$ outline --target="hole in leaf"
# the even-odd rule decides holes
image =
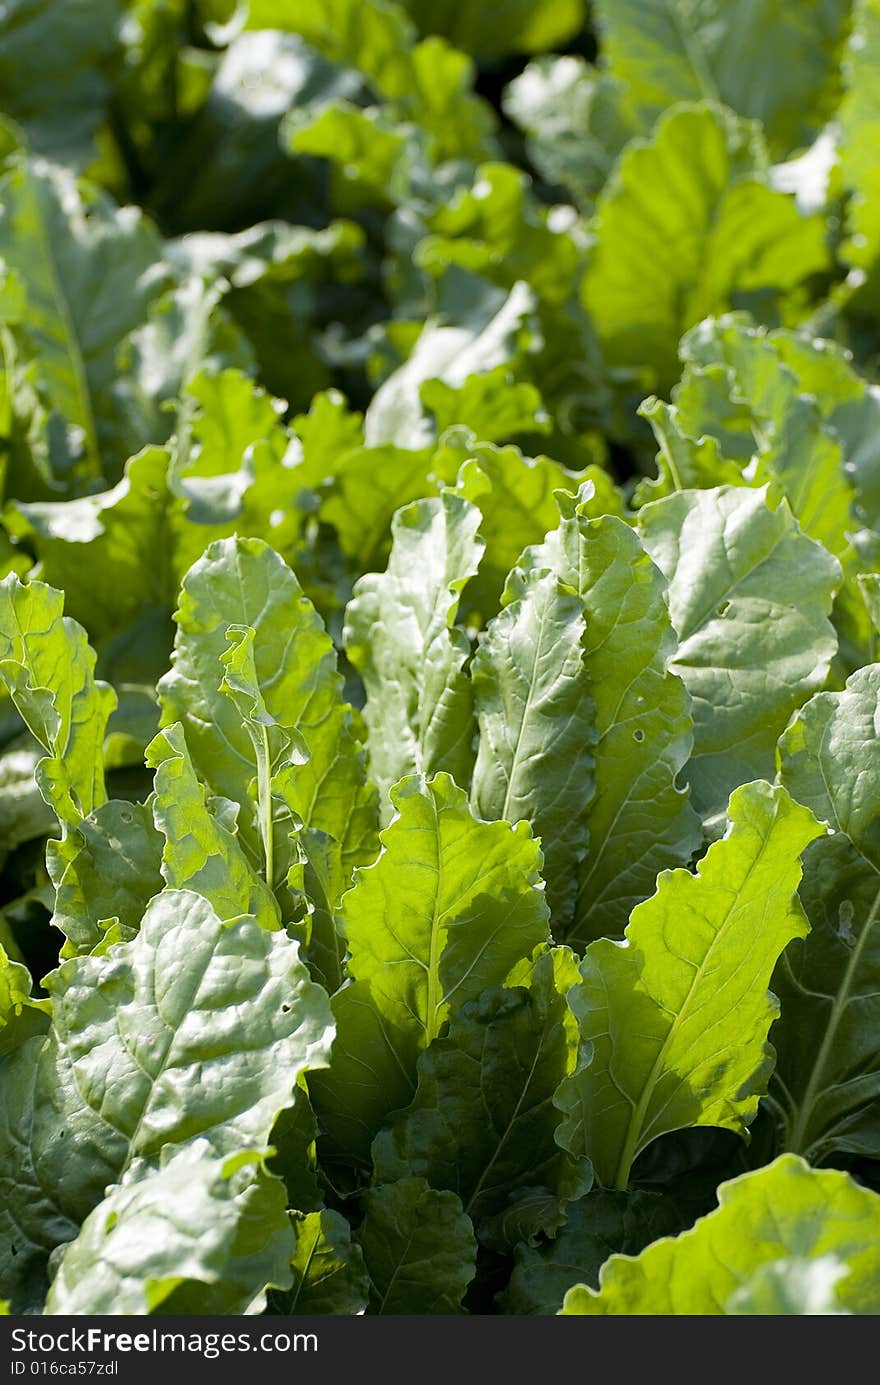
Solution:
[[[289,1004],[282,1004],[281,1009],[283,1014],[289,1013],[291,1008]]]
[[[637,729],[633,731],[633,740],[639,743],[643,742],[645,738],[645,734],[643,730]]]
[[[731,604],[729,600],[726,600],[721,603],[717,609],[717,614],[719,617],[723,617],[729,609]]]

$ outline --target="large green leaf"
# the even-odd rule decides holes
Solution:
[[[140,1161],[86,1219],[77,1238],[64,1250],[46,1302],[46,1313],[63,1315],[180,1313],[231,1314],[259,1311],[265,1303],[265,1286],[289,1284],[293,1234],[284,1206],[283,1185],[253,1165],[258,1157],[247,1152],[221,1158],[201,1140],[174,1155],[158,1169]]]
[[[584,670],[595,706],[595,796],[587,811],[588,850],[577,871],[574,916],[566,936],[581,946],[593,937],[621,933],[633,907],[651,892],[659,870],[686,863],[699,843],[699,823],[686,795],[676,784],[692,746],[688,698],[681,680],[668,670],[677,645],[667,606],[665,580],[648,557],[630,526],[613,515],[592,518],[591,489],[583,488],[578,499],[557,493],[561,521],[544,543],[526,552],[529,565],[549,568],[579,595],[585,617]]]
[[[136,938],[104,953],[67,960],[46,982],[52,996],[54,1025],[45,1048],[21,1049],[24,1058],[6,1078],[2,1164],[7,1182],[1,1214],[14,1229],[2,1279],[16,1289],[30,1277],[38,1277],[49,1251],[98,1204],[108,1183],[119,1180],[138,1158],[156,1161],[161,1154],[203,1136],[223,1155],[249,1145],[265,1149],[278,1111],[292,1104],[298,1074],[326,1062],[333,1030],[326,994],[310,981],[295,944],[282,931],[268,932],[247,916],[221,921],[208,902],[190,891],[165,891],[150,903]],[[38,1196],[23,1201],[15,1183],[38,1189]]]
[[[576,961],[566,948],[515,969],[508,988],[491,989],[453,1018],[448,1035],[434,1042],[419,1061],[417,1092],[411,1105],[373,1143],[375,1177],[379,1183],[409,1176],[422,1176],[434,1187],[456,1191],[482,1239],[496,1245],[510,1245],[560,1225],[564,1204],[582,1193],[590,1180],[589,1164],[570,1158],[554,1139],[561,1115],[551,1104],[558,1085],[576,1067],[579,1045],[577,1024],[565,1001],[565,992],[578,981]]]
[[[391,795],[398,814],[382,835],[383,851],[374,865],[358,871],[354,888],[344,897],[341,919],[350,950],[348,969],[355,982],[333,997],[337,1034],[329,1071],[315,1075],[309,1084],[327,1140],[328,1160],[367,1166],[371,1141],[389,1113],[407,1105],[415,1092],[417,1056],[439,1036],[447,1018],[492,985],[502,985],[514,965],[548,937],[547,908],[539,876],[540,852],[527,824],[481,823],[472,816],[465,795],[446,774],[426,783],[416,776],[401,782]]]
[[[407,774],[448,772],[462,788],[468,783],[473,762],[474,727],[471,686],[464,670],[471,648],[465,633],[455,625],[461,592],[479,564],[483,546],[477,534],[480,512],[461,496],[446,491],[438,498],[419,501],[397,512],[392,525],[393,543],[387,572],[362,576],[346,612],[345,644],[349,657],[364,679],[367,696],[364,716],[369,732],[369,768],[382,793],[384,815],[390,816],[389,789]]]
[[[827,1254],[836,1258],[847,1272],[836,1288],[839,1306],[852,1313],[875,1314],[880,1299],[880,1197],[838,1171],[816,1171],[799,1158],[787,1154],[766,1168],[721,1185],[718,1209],[696,1223],[693,1229],[675,1238],[658,1240],[635,1258],[613,1255],[602,1270],[598,1292],[582,1286],[569,1290],[562,1312],[566,1314],[717,1315],[740,1311],[735,1296],[744,1286],[752,1286],[755,1272],[795,1257],[806,1257],[814,1263]]]
[[[583,286],[584,304],[593,317],[610,365],[646,365],[661,388],[671,384],[676,374],[676,349],[682,333],[707,315],[729,307],[735,295],[760,291],[778,298],[827,265],[821,218],[802,216],[787,196],[770,188],[764,180],[765,159],[754,127],[711,103],[672,109],[660,119],[649,142],[636,142],[625,151],[597,206],[597,242]]]
[[[837,644],[828,615],[841,570],[825,549],[802,533],[784,501],[773,510],[767,506],[766,489],[720,487],[703,491],[682,491],[647,505],[639,512],[638,529],[646,549],[669,583],[670,615],[680,643],[670,666],[683,680],[692,700],[694,749],[688,772],[696,806],[706,814],[719,813],[732,789],[749,778],[772,774],[776,739],[793,711],[824,683]]]
[[[459,1198],[451,1191],[436,1191],[422,1178],[412,1178],[370,1189],[365,1195],[366,1214],[357,1238],[363,1252],[370,1283],[369,1313],[393,1315],[450,1314],[459,1312],[463,1294],[474,1273],[476,1245],[470,1220],[463,1212]]]
[[[557,1099],[570,1119],[560,1138],[569,1149],[589,1154],[602,1185],[626,1188],[635,1159],[648,1144],[666,1132],[698,1125],[717,1126],[745,1133],[769,1078],[773,1058],[766,1036],[780,1009],[767,989],[777,959],[790,939],[806,934],[807,925],[794,893],[801,877],[800,852],[823,831],[808,809],[794,802],[784,790],[759,781],[737,790],[730,800],[728,833],[711,847],[692,876],[686,869],[662,873],[654,896],[634,910],[623,945],[603,938],[589,946],[582,966],[583,984],[569,999],[580,1019],[583,1040],[593,1045],[592,1059],[562,1085]]]
[[[833,835],[816,843],[806,855],[801,897],[813,928],[809,936],[786,951],[772,982],[782,1002],[782,1017],[772,1033],[779,1060],[773,1094],[783,1117],[785,1146],[818,1161],[834,1150],[880,1156],[877,1098],[880,1093],[880,1065],[876,1037],[880,1006],[880,790],[880,666],[874,664],[853,674],[843,692],[818,693],[793,719],[780,741],[780,782],[833,829]]]
[[[64,467],[83,478],[100,478],[107,463],[121,464],[125,457],[105,455],[115,432],[113,393],[116,351],[125,336],[145,320],[149,303],[162,287],[159,237],[135,208],[116,208],[107,196],[57,166],[20,159],[12,161],[0,180],[0,257],[23,293],[22,340],[33,361],[37,388],[55,428],[66,430],[65,456],[59,463],[59,480],[65,480]]]
[[[179,603],[173,669],[159,684],[164,724],[181,721],[195,769],[213,791],[239,805],[239,832],[244,846],[261,860],[263,836],[255,787],[258,769],[253,743],[236,700],[221,691],[231,626],[253,633],[250,652],[256,684],[273,724],[268,735],[272,773],[286,769],[290,754],[290,732],[303,739],[310,759],[284,778],[285,812],[295,814],[303,824],[324,831],[341,843],[347,867],[370,858],[375,850],[375,798],[366,785],[362,755],[354,733],[351,710],[343,700],[333,645],[320,619],[282,558],[259,539],[231,539],[213,543],[185,577]],[[232,637],[239,646],[242,633]]]
[[[565,935],[574,911],[578,878],[587,847],[587,810],[594,793],[593,753],[596,731],[583,654],[584,622],[581,600],[575,591],[562,585],[553,572],[513,570],[504,592],[502,612],[489,623],[470,668],[480,737],[470,796],[476,812],[486,820],[529,821],[542,843],[549,904],[556,936]]]
[[[64,594],[40,582],[23,583],[11,572],[0,584],[0,672],[26,725],[48,755],[38,763],[34,775],[46,802],[55,810],[64,830],[74,826],[106,801],[103,768],[103,744],[107,720],[117,700],[110,686],[94,678],[95,655],[81,626],[63,615]]]
[[[644,127],[671,104],[705,98],[725,103],[740,115],[761,121],[775,152],[783,155],[811,141],[834,110],[839,89],[839,63],[850,16],[850,0],[803,0],[795,6],[780,0],[669,0],[599,0],[596,6],[603,56],[626,89],[627,104],[633,107]],[[785,64],[778,62],[780,52],[785,54]]]

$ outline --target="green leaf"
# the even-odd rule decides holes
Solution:
[[[607,70],[596,70],[575,54],[535,59],[506,87],[503,100],[504,113],[525,133],[528,158],[549,184],[563,186],[582,209],[589,210],[608,179],[620,151],[635,132],[623,108],[621,86]]]
[[[279,910],[271,890],[247,858],[237,838],[210,809],[205,788],[197,779],[180,723],[175,723],[159,733],[147,749],[147,767],[155,770],[154,791],[151,800],[153,820],[164,838],[161,872],[167,887],[177,890],[190,890],[206,899],[222,920],[248,914],[262,927],[273,930],[280,926]]]
[[[21,340],[34,364],[36,388],[50,413],[67,433],[65,465],[73,476],[88,480],[102,476],[106,463],[121,463],[125,458],[106,454],[115,430],[113,395],[116,351],[125,336],[145,320],[149,303],[162,287],[159,238],[136,208],[117,209],[106,195],[86,183],[78,183],[67,171],[49,164],[18,159],[11,162],[0,180],[0,257],[22,290],[24,301]]]
[[[639,406],[638,414],[650,424],[659,448],[656,460],[658,472],[657,478],[640,482],[633,495],[636,507],[684,489],[707,489],[719,485],[742,485],[743,479],[740,467],[722,456],[717,439],[709,435],[709,428],[704,432],[697,420],[685,419],[679,407],[667,404],[652,395]],[[687,436],[687,427],[700,436]]]
[[[267,1164],[269,1172],[281,1178],[287,1188],[287,1207],[304,1215],[320,1209],[323,1202],[323,1194],[318,1177],[316,1155],[317,1123],[307,1095],[305,1077],[301,1075],[293,1094],[293,1104],[281,1111],[272,1128],[270,1140],[274,1152]]]
[[[860,575],[858,579],[859,586],[875,635],[880,633],[880,574],[869,573]]]
[[[359,570],[369,571],[381,567],[389,545],[391,524],[395,511],[424,496],[430,489],[431,452],[427,447],[414,450],[386,444],[378,447],[358,447],[337,459],[333,468],[334,474],[320,508],[320,518],[334,527],[340,548]]]
[[[290,1282],[289,1263],[293,1238],[280,1183],[254,1166],[257,1156],[247,1153],[221,1158],[201,1140],[168,1159],[159,1170],[140,1161],[87,1218],[76,1240],[64,1250],[47,1299],[46,1314],[253,1313],[265,1304],[265,1286]]]
[[[0,87],[3,111],[22,126],[35,153],[81,167],[92,161],[95,151],[95,137],[111,93],[106,68],[117,55],[119,41],[117,30],[121,7],[119,0],[76,0],[59,8],[50,0],[10,0],[0,17]]]
[[[880,54],[880,3],[876,0],[855,0],[853,7],[853,33],[843,68],[846,91],[839,112],[841,132],[840,167],[844,184],[853,194],[849,207],[848,227],[850,236],[844,247],[845,259],[859,269],[872,270],[880,256],[880,172],[870,153],[880,132],[880,105],[876,77]]]
[[[285,1293],[273,1292],[270,1301],[271,1311],[286,1315],[348,1315],[362,1312],[368,1306],[369,1282],[360,1246],[352,1240],[349,1223],[339,1212],[324,1209],[295,1219],[296,1247],[292,1262],[293,1288]]]
[[[24,722],[48,755],[37,766],[34,774],[43,797],[57,814],[64,832],[106,802],[102,749],[107,719],[117,700],[111,687],[94,679],[95,655],[81,626],[63,615],[64,594],[40,582],[21,583],[13,572],[0,582],[0,673]]]
[[[596,7],[604,59],[627,90],[627,98],[645,128],[669,105],[706,98],[724,103],[740,115],[761,121],[774,152],[784,155],[809,143],[834,111],[839,91],[839,61],[848,26],[850,6],[846,0],[806,0],[795,7],[769,0],[702,0],[698,6],[679,0],[598,0]],[[782,71],[777,56],[784,51],[786,59]]]
[[[589,693],[582,648],[585,628],[581,599],[573,589],[562,585],[553,572],[513,570],[504,593],[502,612],[487,626],[470,669],[480,737],[470,797],[476,813],[487,821],[529,821],[542,844],[549,902],[555,935],[564,935],[573,914],[581,865],[587,849],[587,811],[594,792],[594,708]]]
[[[41,1312],[47,1288],[47,1265],[52,1250],[77,1236],[80,1217],[64,1212],[59,1204],[62,1199],[58,1189],[46,1180],[42,1165],[42,1148],[51,1144],[53,1126],[44,1093],[37,1084],[44,1038],[35,1036],[0,1058],[0,1264],[0,1291],[10,1299],[15,1312]],[[90,1205],[97,1203],[103,1196],[104,1186],[99,1177]],[[55,1128],[63,1150],[65,1137]]]
[[[341,209],[354,212],[360,201],[369,201],[388,208],[407,202],[420,159],[421,151],[411,128],[399,126],[379,107],[364,110],[345,100],[321,105],[315,113],[309,106],[295,108],[285,117],[280,134],[282,144],[290,153],[327,159],[333,164],[335,177],[341,188],[333,202]]]
[[[415,33],[399,5],[379,0],[249,0],[247,24],[251,28],[274,28],[300,33],[310,45],[335,62],[358,69],[377,93],[401,116],[419,123],[432,137],[434,158],[478,158],[484,155],[493,120],[489,107],[471,92],[474,74],[472,62],[441,40],[433,37],[415,45]]]
[[[375,865],[358,870],[353,889],[345,895],[340,919],[350,950],[348,970],[355,982],[333,997],[337,1031],[330,1069],[311,1078],[310,1089],[325,1134],[327,1163],[368,1166],[370,1143],[389,1113],[408,1105],[415,1091],[417,1056],[439,1036],[447,1019],[491,985],[502,985],[514,965],[548,939],[547,908],[539,876],[540,852],[527,824],[481,823],[470,814],[465,793],[445,774],[427,783],[415,776],[400,783],[391,794],[398,815],[381,835],[383,849]]]
[[[810,936],[785,953],[772,983],[782,1002],[782,1017],[772,1032],[778,1055],[778,1075],[772,1092],[784,1118],[784,1146],[819,1162],[835,1150],[877,1157],[880,1152],[877,1096],[880,1091],[880,1068],[874,1036],[880,986],[880,840],[877,788],[880,772],[876,726],[880,715],[880,666],[872,665],[853,674],[843,692],[820,693],[796,714],[780,741],[780,782],[832,828],[832,835],[814,845],[806,857],[801,896],[812,926]]]
[[[565,1223],[554,1239],[537,1246],[524,1243],[516,1247],[514,1269],[508,1286],[499,1300],[503,1311],[510,1314],[554,1314],[559,1309],[567,1291],[575,1284],[584,1283],[593,1289],[598,1286],[600,1268],[611,1254],[637,1255],[646,1246],[663,1235],[673,1234],[680,1229],[680,1222],[660,1194],[640,1190],[625,1193],[596,1187],[587,1196],[570,1205]]]
[[[314,396],[308,413],[293,418],[293,429],[298,449],[296,477],[302,479],[302,485],[315,489],[334,472],[338,458],[364,445],[362,415],[350,410],[344,396],[337,390],[331,389]]]
[[[583,0],[505,0],[489,8],[476,4],[462,4],[457,0],[402,0],[402,4],[421,28],[444,36],[457,47],[486,59],[514,53],[534,52],[552,48],[572,37],[584,19]]]
[[[424,1179],[412,1178],[368,1190],[364,1196],[366,1215],[357,1235],[370,1281],[369,1313],[390,1315],[451,1314],[461,1312],[461,1299],[474,1273],[476,1248],[470,1219],[463,1213],[460,1200],[453,1192],[432,1190]]]
[[[670,614],[680,643],[670,668],[682,678],[693,702],[694,750],[688,772],[696,807],[706,814],[719,813],[733,787],[757,775],[772,773],[775,742],[793,711],[824,683],[837,644],[828,615],[841,572],[835,559],[800,531],[785,502],[768,509],[766,489],[720,487],[712,490],[679,492],[641,508],[637,524],[644,546],[669,583]]]
[[[581,946],[593,937],[621,933],[632,909],[651,893],[659,870],[686,863],[699,843],[699,823],[685,793],[676,784],[693,744],[688,699],[681,680],[668,670],[677,645],[667,609],[666,584],[629,525],[611,514],[591,519],[590,491],[585,485],[576,499],[557,492],[561,522],[542,544],[527,551],[526,558],[532,568],[547,567],[580,596],[585,621],[584,672],[594,704],[595,744],[593,748],[595,793],[586,815],[590,846],[576,874],[574,915],[566,936]]]
[[[687,368],[677,396],[680,416],[690,436],[716,433],[715,421],[710,412],[700,413],[689,387],[688,368],[720,366],[725,374],[731,403],[739,409],[750,434],[754,458],[748,472],[758,484],[771,480],[778,481],[802,529],[840,559],[848,552],[853,491],[845,472],[842,446],[832,430],[824,423],[816,403],[804,396],[798,378],[781,360],[775,338],[735,317],[705,321],[686,335],[679,350]],[[716,434],[722,447],[725,434]]]
[[[483,547],[477,532],[481,513],[461,496],[446,491],[438,498],[424,499],[396,512],[392,525],[392,549],[386,573],[362,576],[347,609],[344,637],[348,656],[363,678],[367,696],[364,715],[369,733],[370,771],[379,788],[386,817],[390,816],[389,789],[407,774],[448,772],[462,788],[468,783],[473,762],[474,728],[471,685],[464,669],[471,652],[467,635],[455,625],[461,592],[479,565]]]
[[[439,436],[452,426],[467,428],[478,438],[487,443],[501,443],[524,432],[530,434],[549,431],[549,419],[538,391],[532,383],[516,381],[508,367],[502,365],[483,374],[472,375],[456,388],[437,379],[426,381],[420,389],[421,402],[434,414],[436,432]]]
[[[684,869],[660,874],[656,895],[634,910],[623,944],[601,939],[589,946],[582,965],[583,985],[569,997],[580,1021],[583,1040],[593,1045],[593,1059],[563,1084],[557,1099],[570,1120],[561,1138],[566,1148],[589,1155],[602,1185],[626,1188],[635,1159],[648,1144],[666,1132],[698,1125],[715,1126],[745,1133],[766,1087],[773,1055],[766,1036],[780,1009],[767,989],[775,963],[788,941],[808,931],[803,912],[794,895],[801,876],[800,852],[822,832],[809,810],[794,802],[783,789],[757,782],[737,790],[731,799],[727,835],[711,847],[693,875]]]
[[[578,1026],[565,1001],[565,993],[579,979],[574,957],[564,948],[515,969],[509,989],[491,988],[452,1019],[448,1035],[435,1041],[419,1060],[418,1088],[412,1104],[373,1143],[375,1178],[380,1184],[411,1176],[424,1177],[433,1188],[456,1191],[482,1240],[501,1247],[560,1225],[565,1204],[580,1195],[591,1179],[588,1163],[570,1158],[554,1140],[561,1114],[551,1104],[559,1083],[576,1068],[578,1052]]]
[[[230,699],[251,742],[256,775],[250,791],[256,798],[258,827],[262,850],[262,861],[265,879],[269,890],[275,889],[280,876],[287,880],[296,862],[290,846],[293,834],[301,825],[296,809],[298,802],[295,785],[297,769],[308,762],[308,751],[298,731],[279,723],[266,706],[255,665],[254,652],[255,630],[250,626],[230,625],[226,633],[231,643],[221,656],[224,673],[219,690]]]
[[[17,1251],[8,1270],[16,1287],[25,1276],[38,1277],[49,1251],[99,1203],[107,1183],[118,1181],[139,1158],[152,1161],[205,1135],[219,1155],[247,1147],[266,1148],[278,1112],[293,1103],[298,1075],[327,1061],[333,1028],[325,993],[310,981],[295,944],[282,931],[268,932],[247,916],[222,922],[206,900],[191,892],[166,890],[150,903],[136,938],[99,954],[66,961],[45,982],[52,998],[54,1025],[44,1049],[21,1049],[31,1064],[6,1079],[9,1107],[0,1146],[0,1167],[43,1191],[24,1206],[13,1180],[3,1190],[1,1214],[17,1225]]]
[[[52,922],[67,938],[61,954],[66,957],[91,952],[103,942],[108,927],[115,926],[123,939],[130,939],[137,930],[148,902],[164,888],[160,868],[163,841],[154,825],[149,805],[110,800],[73,826],[63,840],[47,842],[46,867],[56,891]]]
[[[307,935],[304,954],[312,975],[332,996],[343,984],[346,941],[337,917],[337,909],[343,894],[350,884],[350,877],[344,869],[340,844],[334,839],[316,829],[304,828],[298,834],[298,842],[304,856],[302,886],[308,917]]]
[[[731,1295],[725,1311],[731,1315],[841,1315],[851,1310],[838,1308],[837,1285],[848,1273],[847,1267],[832,1253],[812,1260],[798,1256],[790,1256],[761,1266]]]
[[[3,519],[9,534],[32,545],[40,562],[39,577],[65,592],[65,611],[87,628],[93,640],[99,641],[120,630],[150,604],[171,605],[172,587],[167,539],[167,485],[168,454],[161,448],[148,448],[127,462],[123,479],[110,490],[61,502],[12,503]],[[100,571],[102,580],[95,582],[95,573]]]
[[[10,1051],[28,1038],[46,1022],[42,1018],[43,1006],[32,997],[32,979],[28,969],[9,955],[0,943],[0,1055]]]
[[[726,309],[737,294],[762,291],[778,298],[827,265],[822,219],[802,217],[791,200],[763,182],[766,160],[754,128],[718,106],[703,104],[669,111],[659,121],[649,142],[636,142],[625,151],[598,203],[595,248],[583,285],[583,302],[594,319],[608,362],[613,366],[645,364],[660,387],[670,385],[676,374],[676,349],[683,332],[706,316]]]
[[[180,404],[176,444],[170,485],[182,504],[172,513],[174,571],[181,576],[201,557],[209,543],[239,533],[263,533],[270,530],[278,548],[297,536],[301,518],[293,503],[294,487],[282,463],[288,440],[278,416],[280,405],[238,369],[227,369],[212,375],[201,370],[188,384]],[[286,511],[282,524],[273,524],[271,519]]]
[[[744,1286],[753,1286],[756,1271],[790,1257],[809,1258],[814,1265],[824,1255],[832,1255],[849,1271],[836,1290],[841,1307],[852,1313],[875,1313],[880,1285],[877,1243],[880,1230],[880,1198],[841,1172],[813,1170],[797,1156],[785,1155],[766,1168],[720,1185],[718,1209],[696,1223],[693,1229],[673,1239],[661,1239],[634,1258],[613,1255],[603,1268],[598,1292],[582,1286],[569,1291],[562,1310],[563,1314],[722,1315],[731,1311],[731,1297]]]
[[[286,399],[294,410],[305,408],[316,391],[330,384],[330,353],[321,339],[329,312],[339,311],[347,323],[359,324],[361,312],[367,311],[368,286],[359,286],[365,271],[365,240],[362,228],[351,221],[335,220],[317,230],[278,219],[286,205],[292,219],[300,219],[305,209],[292,193],[299,181],[287,171],[277,197],[267,208],[273,218],[234,235],[198,238],[186,237],[174,248],[184,258],[195,244],[221,250],[211,272],[227,279],[232,288],[222,297],[222,308],[243,335],[247,370],[256,368],[266,388]],[[257,89],[272,79],[271,63],[267,69],[257,63]],[[308,176],[317,181],[317,163],[307,160]],[[298,53],[292,70],[302,66]]]
[[[173,669],[159,684],[163,725],[180,720],[195,770],[214,792],[239,805],[239,831],[243,847],[260,861],[263,840],[254,786],[257,774],[253,743],[235,701],[221,690],[231,625],[254,631],[250,648],[258,690],[275,725],[270,736],[273,776],[278,767],[276,754],[288,765],[292,733],[301,737],[309,753],[309,762],[284,778],[285,813],[293,812],[304,825],[324,831],[341,843],[346,869],[371,857],[375,849],[375,800],[366,783],[362,756],[355,735],[351,710],[342,698],[335,652],[321,621],[282,558],[259,539],[230,539],[213,543],[185,577],[179,603]],[[280,878],[282,862],[279,858],[273,875]]]
[[[507,163],[493,162],[478,166],[472,183],[457,188],[450,201],[432,207],[428,221],[430,234],[416,245],[414,263],[441,281],[439,287],[442,298],[457,284],[455,274],[445,274],[452,267],[511,291],[517,283],[528,284],[540,302],[559,309],[575,291],[584,263],[584,253],[572,231],[572,218],[542,207],[532,194],[531,182],[523,172]]]

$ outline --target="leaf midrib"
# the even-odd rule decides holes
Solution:
[[[697,986],[702,982],[706,967],[719,941],[725,933],[740,896],[766,852],[776,818],[762,841],[760,850],[751,863],[745,878],[719,924],[698,968],[694,973],[686,996],[673,1020],[644,1084],[638,1101],[633,1107],[615,1177],[615,1187],[624,1192],[627,1188],[632,1164],[639,1150],[638,1144],[649,1105],[663,1064],[673,1041],[678,1033]]]

